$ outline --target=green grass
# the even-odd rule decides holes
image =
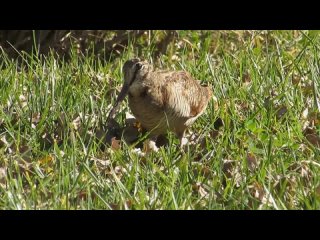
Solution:
[[[70,62],[54,58],[54,54],[44,57],[20,53],[24,60],[20,66],[0,52],[0,209],[320,209],[320,112],[320,74],[319,70],[320,40],[319,31],[180,31],[175,43],[170,45],[166,54],[157,59],[150,58],[154,49],[153,40],[138,49],[131,43],[122,56],[109,61],[102,61],[91,55],[82,55],[73,50]],[[102,144],[98,135],[103,135],[106,118],[122,84],[121,66],[129,58],[136,56],[145,58],[160,68],[186,70],[203,83],[211,84],[217,101],[211,101],[204,115],[190,128],[200,139],[182,155],[178,141],[173,135],[169,135],[169,146],[144,156],[138,155],[134,148],[121,141],[121,147],[118,151]],[[129,111],[127,103],[123,103],[116,118],[122,127],[125,123],[125,113]],[[214,123],[220,117],[225,125],[215,132]],[[312,133],[305,135],[305,126],[312,128]]]

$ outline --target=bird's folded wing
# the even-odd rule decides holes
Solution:
[[[191,78],[188,73],[182,72],[177,72],[166,77],[166,83],[162,87],[161,94],[162,92],[162,100],[165,107],[170,111],[176,114],[177,116],[182,117],[190,118],[199,115],[203,111],[207,104],[211,96],[211,89],[204,87],[202,87],[198,81]]]

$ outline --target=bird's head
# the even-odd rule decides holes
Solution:
[[[133,59],[127,60],[124,64],[122,69],[124,76],[124,85],[128,86],[128,87],[132,85],[132,83],[136,80],[138,76],[142,76],[144,75],[151,70],[152,72],[152,66],[148,64],[148,62],[140,60],[139,58],[135,58]]]
[[[115,106],[118,106],[124,99],[128,93],[129,89],[132,84],[137,78],[138,76],[142,76],[146,74],[147,72],[151,70],[152,72],[152,66],[150,65],[145,61],[143,61],[138,58],[132,58],[134,59],[127,60],[124,64],[122,69],[124,76],[124,82],[121,90],[116,101]]]

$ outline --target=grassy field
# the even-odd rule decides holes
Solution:
[[[19,65],[0,51],[0,209],[320,209],[320,48],[319,31],[181,31],[173,44],[169,45],[166,55],[161,55],[158,59],[153,58],[154,40],[161,31],[156,31],[153,38],[146,34],[144,43],[136,47],[138,42],[132,42],[122,55],[104,61],[91,54],[80,54],[75,47],[68,62],[55,58],[53,54],[39,57],[35,54],[31,55],[20,53],[24,60]],[[175,70],[187,70],[196,78],[211,85],[215,96],[204,114],[190,129],[188,150],[183,154],[179,149],[179,142],[172,133],[168,135],[169,146],[160,148],[158,152],[148,151],[135,145],[126,144],[122,136],[112,140],[112,145],[106,145],[106,118],[122,84],[122,65],[128,59],[136,56],[146,59],[159,68]],[[130,111],[125,101],[115,118],[121,128],[128,129],[127,115]]]

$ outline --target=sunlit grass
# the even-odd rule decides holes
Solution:
[[[54,58],[54,54],[42,57],[20,53],[24,60],[20,65],[1,52],[0,94],[0,209],[319,209],[320,188],[319,167],[320,161],[318,141],[320,128],[319,107],[319,47],[320,39],[317,32],[299,31],[259,31],[243,32],[235,31],[211,32],[179,31],[179,35],[174,44],[168,47],[168,54],[152,60],[153,39],[141,50],[131,43],[121,57],[104,61],[98,59],[93,55],[81,55],[74,49],[68,62]],[[204,115],[190,128],[199,138],[195,145],[190,145],[185,154],[181,154],[177,140],[171,133],[168,137],[169,146],[143,156],[139,155],[133,146],[128,146],[122,140],[120,150],[105,146],[100,137],[104,135],[106,118],[122,84],[121,66],[129,58],[136,56],[145,58],[159,68],[188,71],[203,83],[211,85],[217,101],[211,101]],[[129,110],[127,104],[123,103],[115,119],[123,126],[125,122],[125,115]],[[223,126],[216,130],[213,125],[218,118],[222,118]],[[313,129],[307,141],[304,130],[307,126]]]

